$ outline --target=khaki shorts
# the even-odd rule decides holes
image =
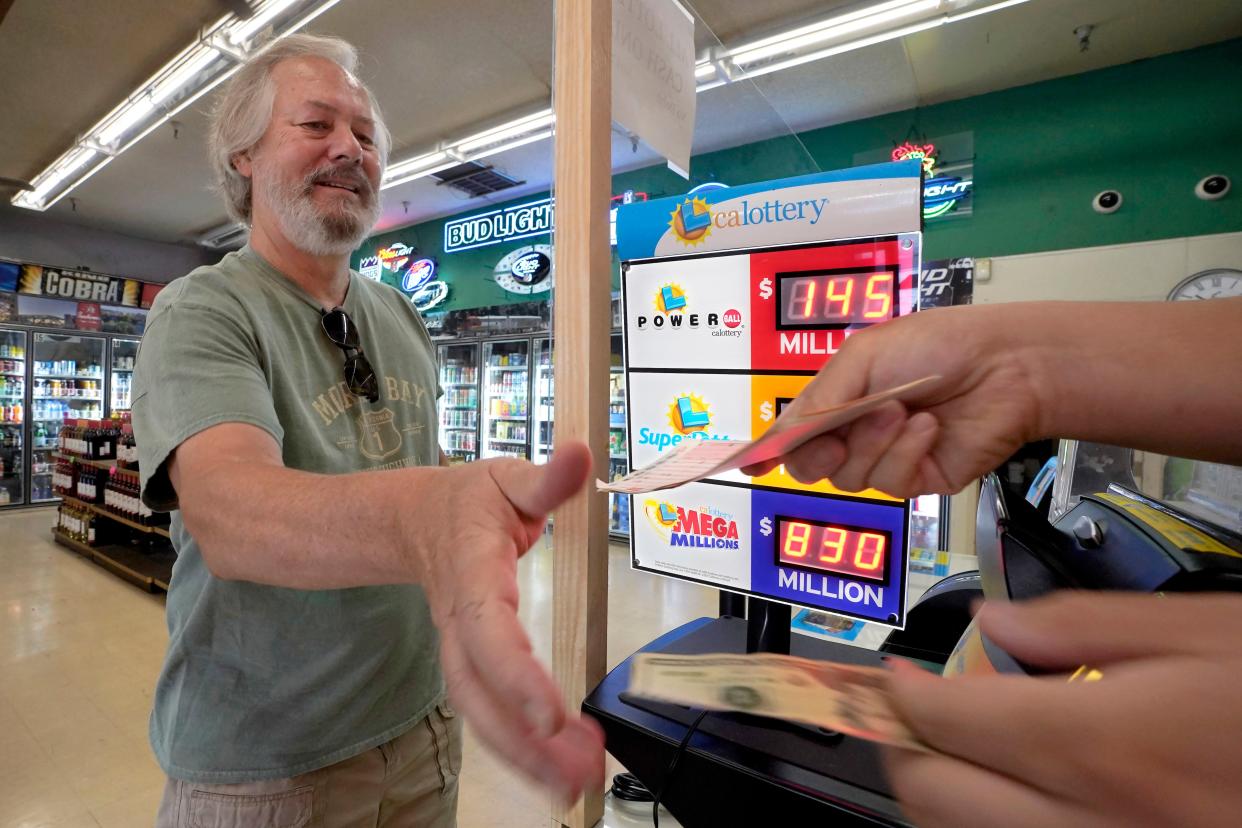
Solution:
[[[457,791],[462,752],[461,721],[446,703],[441,703],[428,717],[392,741],[334,765],[288,779],[224,785],[194,783],[168,779],[155,828],[405,828],[453,828],[456,824]]]

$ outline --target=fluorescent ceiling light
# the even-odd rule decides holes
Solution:
[[[942,0],[891,0],[863,10],[836,16],[821,22],[730,50],[728,54],[731,60],[738,65],[743,65],[817,45],[838,38],[888,24],[939,8]]]
[[[1029,1],[1027,0],[1004,0],[1001,2],[979,8],[968,9],[964,11],[948,14],[946,18],[946,22],[956,22],[1021,4]]]
[[[455,143],[454,147],[462,153],[467,153],[499,143],[515,137],[523,136],[550,126],[556,117],[551,109],[546,109],[463,139]]]
[[[231,27],[227,35],[228,39],[237,45],[243,45],[279,15],[297,2],[297,0],[269,0],[247,20],[240,20]]]
[[[389,166],[385,173],[385,177],[380,189],[385,189],[405,183],[434,173],[460,163],[459,159],[451,157],[446,151],[436,151]]]
[[[16,206],[45,211],[123,152],[234,73],[243,59],[271,43],[300,29],[340,0],[267,0],[251,19],[243,21],[230,13],[200,32],[199,38],[166,64],[91,128],[87,133],[35,178],[33,191],[19,193],[10,200]],[[251,44],[256,35],[269,25],[274,29],[272,38],[262,44]]]
[[[731,83],[734,77],[754,78],[934,28],[949,22],[954,22],[1020,4],[1029,0],[1005,0],[977,6],[968,5],[971,0],[887,0],[777,34],[752,41],[699,61],[695,64],[696,92],[700,93]],[[439,166],[418,163],[437,154],[420,156],[389,168],[383,188],[388,188],[429,175],[461,160],[478,160],[544,139],[553,133],[545,128],[554,122],[554,113],[550,108],[440,146],[452,160]],[[817,49],[812,47],[853,34],[858,34],[880,29]],[[884,27],[923,14],[924,19],[889,28]],[[946,13],[953,5],[966,7],[961,11]],[[784,60],[762,61],[788,55]]]
[[[491,147],[481,152],[471,155],[468,160],[474,161],[507,151],[539,141],[549,138],[553,133],[551,128],[522,138],[520,138],[504,144]]]
[[[443,145],[437,150],[389,166],[380,189],[387,189],[434,173],[465,161],[475,161],[551,137],[555,115],[551,109],[544,109]]]
[[[753,78],[812,62],[906,36],[940,26],[945,22],[943,17],[937,17],[931,20],[884,32],[864,38],[837,45],[786,60],[768,64],[755,69],[742,69],[744,77]]]

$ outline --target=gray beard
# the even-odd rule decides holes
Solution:
[[[381,209],[378,195],[375,191],[361,193],[361,202],[358,206],[346,205],[341,209],[324,210],[314,203],[312,197],[312,174],[301,180],[284,184],[274,175],[261,175],[259,185],[266,201],[273,211],[286,238],[293,246],[307,254],[317,256],[342,255],[354,251],[367,236],[378,220]]]

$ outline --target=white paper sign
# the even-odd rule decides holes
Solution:
[[[696,108],[694,18],[675,0],[613,0],[612,118],[634,133],[668,160],[670,167],[684,177],[688,177]]]

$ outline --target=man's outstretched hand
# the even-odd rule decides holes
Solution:
[[[583,489],[591,470],[591,451],[582,443],[559,444],[550,462],[541,467],[522,460],[499,459],[471,463],[445,471],[445,489],[436,493],[434,507],[419,509],[417,520],[434,520],[437,525],[412,527],[407,531],[419,539],[423,583],[441,639],[441,661],[451,700],[490,748],[532,779],[538,781],[569,802],[575,800],[587,786],[603,784],[603,733],[595,722],[569,712],[554,680],[533,654],[530,641],[518,619],[517,560],[541,537],[549,513]]]

